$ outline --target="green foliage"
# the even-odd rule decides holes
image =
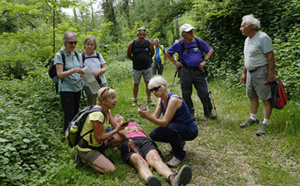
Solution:
[[[49,168],[49,163],[54,162],[61,157],[57,154],[48,152],[52,149],[61,149],[62,145],[59,139],[56,135],[61,120],[59,116],[63,113],[57,111],[59,100],[58,96],[49,90],[51,82],[49,78],[45,76],[45,69],[31,72],[30,75],[21,81],[17,80],[0,80],[1,93],[0,100],[2,106],[0,110],[0,131],[1,135],[0,142],[0,147],[1,165],[0,170],[1,184],[14,184],[17,182],[25,184],[30,182],[31,177],[37,178],[43,175]]]
[[[299,58],[298,48],[299,44],[296,28],[299,27],[300,16],[298,16],[300,7],[296,1],[291,1],[283,0],[279,1],[275,0],[270,1],[266,0],[245,1],[239,0],[234,1],[230,0],[219,1],[215,0],[197,0],[193,8],[194,20],[200,27],[196,27],[196,35],[199,36],[212,46],[215,52],[212,57],[209,66],[210,75],[214,77],[222,77],[229,86],[240,86],[239,79],[242,71],[243,61],[243,45],[245,38],[239,31],[242,17],[248,14],[253,14],[261,21],[262,31],[264,31],[274,40],[274,44],[276,60],[276,66],[280,69],[275,69],[280,74],[276,74],[287,86],[288,98],[297,97],[294,95],[299,93],[299,83],[295,82],[300,73],[300,68],[297,67]],[[294,35],[295,33],[297,37],[290,37]],[[289,70],[293,68],[292,73]],[[279,46],[279,41],[281,42]],[[289,56],[288,58],[284,56]]]

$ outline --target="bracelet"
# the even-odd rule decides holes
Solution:
[[[130,141],[128,140],[133,138],[129,137],[125,140]]]
[[[208,62],[208,59],[207,59],[202,60]]]

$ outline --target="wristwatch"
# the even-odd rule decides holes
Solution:
[[[130,141],[128,140],[133,138],[129,137],[125,140]]]
[[[207,59],[202,60],[208,62],[208,59]]]

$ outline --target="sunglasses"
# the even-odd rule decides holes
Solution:
[[[105,87],[105,88],[101,94],[100,93],[100,97],[107,91],[113,88],[111,87]]]
[[[150,89],[150,92],[157,91],[158,91],[158,89],[162,86],[160,86]]]
[[[75,45],[79,42],[75,41],[70,41],[68,42],[70,45],[74,45],[75,43]]]

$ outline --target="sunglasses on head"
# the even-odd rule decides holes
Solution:
[[[140,28],[136,31],[142,31],[146,32],[146,29],[144,28]]]
[[[160,86],[150,89],[150,92],[157,91],[158,91],[158,89],[162,86]]]
[[[70,45],[74,45],[75,43],[75,45],[79,42],[75,41],[70,41],[68,42]]]
[[[100,97],[107,91],[113,88],[111,87],[105,87],[105,88],[101,94],[100,93]]]

